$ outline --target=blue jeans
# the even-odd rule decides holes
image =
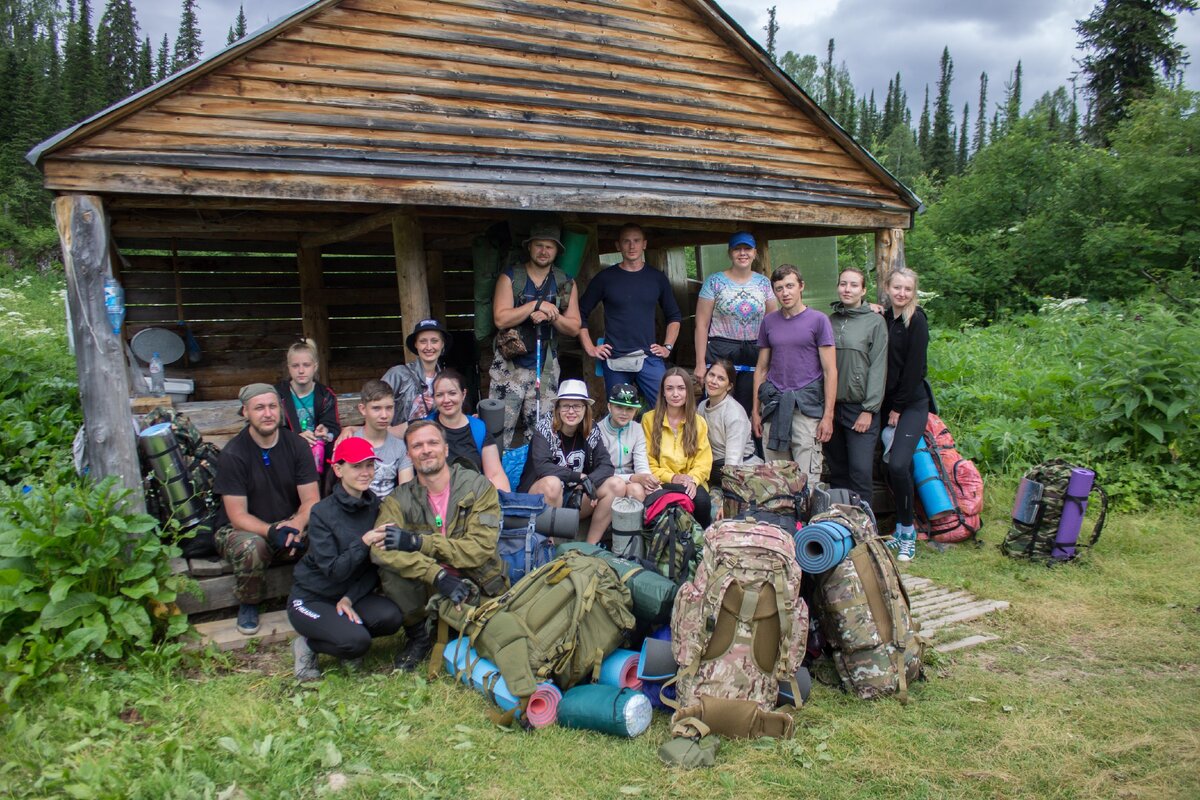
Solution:
[[[653,410],[656,405],[660,383],[666,370],[666,365],[662,358],[653,355],[647,354],[640,372],[620,372],[609,369],[606,359],[600,362],[604,379],[606,394],[610,393],[613,387],[622,383],[636,384],[644,398],[646,410]]]

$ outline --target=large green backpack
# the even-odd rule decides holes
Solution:
[[[786,530],[794,530],[795,522],[806,517],[809,503],[809,489],[806,475],[794,461],[770,461],[762,464],[723,467],[720,494],[725,518],[733,519],[751,517],[781,525]]]
[[[465,605],[458,607],[445,598],[438,605],[438,638],[430,662],[431,676],[440,672],[443,650],[449,639],[449,627],[468,637],[479,655],[495,663],[511,692],[521,700],[517,708],[521,711],[539,682],[551,680],[563,691],[581,682],[598,678],[601,661],[619,647],[636,622],[631,612],[631,592],[605,560],[570,550],[527,575],[504,594],[475,606]]]
[[[1041,484],[1042,490],[1035,518],[1031,523],[1012,519],[1011,526],[1000,548],[1004,554],[1014,558],[1027,558],[1048,563],[1057,563],[1065,559],[1054,559],[1055,543],[1065,504],[1071,502],[1082,504],[1087,502],[1088,497],[1071,497],[1068,493],[1068,485],[1074,465],[1062,459],[1054,459],[1034,466],[1023,477],[1023,484],[1027,481]],[[1108,500],[1105,490],[1096,481],[1091,488],[1100,495],[1099,515],[1086,546],[1082,541],[1074,543],[1073,548],[1090,547],[1096,543],[1105,523]]]
[[[919,636],[920,625],[911,618],[908,596],[892,554],[876,534],[870,519],[862,508],[835,504],[830,511],[813,516],[810,525],[829,520],[850,529],[855,545],[848,556],[833,569],[818,578],[815,600],[823,631],[832,650],[833,660],[844,687],[864,700],[895,694],[902,703],[907,703],[907,688],[921,673],[925,640]]]

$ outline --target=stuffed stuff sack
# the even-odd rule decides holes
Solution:
[[[529,574],[503,594],[474,606],[466,604],[457,607],[446,598],[434,598],[431,604],[437,613],[437,641],[429,662],[431,678],[439,673],[450,627],[469,637],[478,654],[496,665],[511,692],[521,700],[515,709],[494,719],[501,724],[510,724],[517,712],[522,711],[540,682],[551,680],[563,691],[581,682],[597,679],[603,659],[621,645],[636,622],[631,612],[631,592],[604,560],[578,552],[567,552]]]
[[[970,539],[981,529],[984,488],[982,476],[975,464],[959,454],[953,437],[945,423],[935,414],[929,413],[924,438],[940,479],[944,485],[953,505],[953,512],[928,520],[922,512],[918,496],[917,529],[931,540],[941,543],[955,543]]]
[[[1001,551],[1007,556],[1055,563],[1066,559],[1056,559],[1053,554],[1064,508],[1067,503],[1083,504],[1089,498],[1071,496],[1068,491],[1072,470],[1079,467],[1062,459],[1054,459],[1037,465],[1024,474],[1023,481],[1032,481],[1042,485],[1041,499],[1032,522],[1023,522],[1014,518],[1007,534],[1000,546]],[[1098,517],[1087,543],[1082,543],[1082,537],[1072,546],[1077,549],[1094,545],[1100,536],[1105,522],[1108,502],[1107,494],[1096,479],[1090,490],[1099,494],[1101,503]]]
[[[794,732],[794,721],[788,709],[776,711],[780,683],[790,684],[795,698],[802,696],[794,690],[794,677],[803,657],[808,631],[808,607],[800,595],[802,573],[794,557],[794,546],[788,532],[774,525],[751,520],[721,520],[709,527],[704,536],[703,556],[693,579],[680,588],[673,610],[671,626],[673,654],[681,669],[674,680],[677,690],[672,735],[702,736],[711,733],[737,737],[774,736],[787,739]]]
[[[645,562],[678,585],[688,580],[694,573],[696,566],[700,561],[704,532],[691,513],[694,509],[693,501],[683,491],[676,491],[669,486],[652,493],[645,500],[645,525],[642,534],[644,544]]]
[[[777,460],[755,465],[726,466],[722,468],[722,478],[720,492],[724,519],[753,518],[775,524],[789,531],[794,531],[796,522],[807,518],[809,499],[807,476],[795,462]]]
[[[166,407],[158,407],[146,416],[143,423],[143,430],[161,423],[169,423],[177,443],[192,486],[193,496],[198,498],[206,510],[200,522],[182,531],[179,543],[184,558],[202,558],[216,555],[213,525],[220,498],[213,491],[220,451],[214,444],[204,441],[198,429],[188,416]],[[172,508],[146,456],[139,446],[138,451],[143,478],[147,511],[165,527],[172,520]]]
[[[903,704],[908,700],[908,688],[921,674],[925,641],[919,634],[919,624],[912,619],[908,596],[891,552],[877,534],[866,512],[855,506],[835,505],[831,510],[813,517],[810,524],[830,520],[850,530],[855,544],[848,556],[830,571],[817,576],[815,598],[822,630],[844,688],[864,700],[895,694]]]

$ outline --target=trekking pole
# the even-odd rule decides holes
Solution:
[[[540,411],[540,397],[542,362],[542,344],[541,325],[536,328],[537,333],[536,337],[535,370],[535,425],[540,423],[541,412]]]

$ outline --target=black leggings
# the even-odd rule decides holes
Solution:
[[[735,366],[756,367],[759,350],[756,341],[727,339],[719,337],[709,337],[707,344],[707,367],[717,358],[729,359]],[[754,371],[739,371],[735,374],[731,393],[736,401],[746,410],[747,416],[752,415]]]
[[[302,599],[294,595],[288,598],[287,618],[297,633],[306,638],[312,651],[347,659],[359,658],[369,650],[372,638],[394,634],[400,629],[403,620],[400,609],[388,598],[378,595],[368,595],[353,604],[353,609],[362,618],[362,624],[354,623],[346,616],[339,615],[335,603],[317,599]]]
[[[912,470],[912,462],[915,451],[923,436],[929,413],[927,400],[902,409],[895,431],[895,435],[888,459],[888,481],[895,498],[897,522],[902,525],[909,526],[914,525],[914,482]]]

